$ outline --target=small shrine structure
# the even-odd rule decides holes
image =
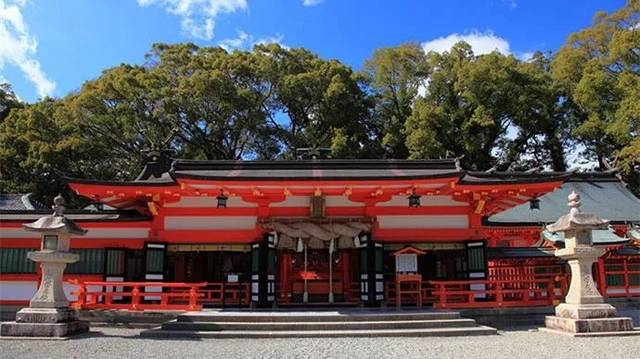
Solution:
[[[393,253],[395,260],[396,272],[395,276],[396,300],[396,307],[402,307],[402,297],[408,296],[415,299],[416,306],[421,308],[423,299],[422,296],[422,276],[418,271],[418,256],[424,255],[427,252],[411,246],[407,246]]]

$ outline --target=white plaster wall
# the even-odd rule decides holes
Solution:
[[[149,228],[107,228],[93,229],[89,228],[87,234],[83,237],[90,238],[103,238],[107,239],[112,238],[148,238],[149,232]],[[4,228],[0,230],[0,238],[40,238],[40,234],[36,232],[30,232],[20,228]]]
[[[308,196],[288,196],[285,200],[285,201],[273,203],[269,206],[272,207],[309,207],[310,205],[310,197]]]
[[[37,289],[37,282],[33,281],[0,281],[0,300],[30,300],[34,295]]]
[[[253,216],[167,216],[165,219],[165,229],[169,230],[176,229],[191,229],[195,230],[206,229],[218,229],[222,230],[237,229],[254,229],[257,222],[257,217]]]
[[[464,215],[406,215],[400,216],[384,215],[377,217],[380,227],[384,229],[413,229],[417,228],[426,229],[457,228],[469,228],[468,216]]]
[[[365,203],[354,202],[350,201],[346,196],[327,196],[326,199],[326,206],[329,207],[363,207]]]

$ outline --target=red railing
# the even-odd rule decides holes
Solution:
[[[424,281],[421,283],[422,299],[422,304],[434,304],[435,298],[432,293],[433,293],[434,286],[428,281]],[[388,305],[396,305],[396,285],[395,281],[385,281],[385,299]],[[417,295],[408,295],[404,294],[402,298],[402,304],[406,305],[408,304],[415,305],[417,300]]]
[[[623,298],[640,297],[640,257],[635,257],[612,257],[604,259],[602,257],[598,262],[598,268],[597,281],[600,292],[606,298],[614,297]],[[604,272],[604,276],[599,275]]]
[[[238,306],[249,305],[250,301],[250,287],[249,283],[231,282],[222,282],[212,283],[210,282],[198,290],[199,295],[198,300],[198,304],[213,304],[225,306],[226,305],[236,305]],[[185,291],[184,287],[181,291]]]
[[[554,278],[542,279],[518,280],[466,280],[444,281],[432,281],[428,282],[433,286],[434,308],[491,308],[512,307],[545,306],[557,305],[566,294],[567,282],[566,276],[559,276]]]
[[[143,310],[201,310],[203,305],[199,304],[200,290],[208,283],[176,283],[154,282],[110,282],[85,281],[72,283],[78,285],[77,291],[72,294],[77,296],[77,300],[70,305],[77,309],[108,309]]]

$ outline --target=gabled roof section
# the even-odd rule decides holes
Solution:
[[[0,194],[0,211],[20,211],[33,210],[46,209],[48,208],[41,203],[32,198],[31,192],[26,194]]]
[[[471,185],[476,184],[516,184],[533,183],[555,181],[562,181],[571,177],[572,173],[568,172],[543,172],[539,173],[535,172],[531,173],[525,172],[467,172],[460,180],[459,184],[467,184]]]
[[[333,180],[355,179],[360,180],[438,178],[460,176],[460,171],[456,165],[456,161],[451,159],[435,160],[323,160],[299,160],[291,161],[287,160],[267,161],[205,161],[179,160],[175,161],[171,172],[175,178],[248,181],[255,180]]]
[[[592,231],[592,240],[594,245],[607,245],[624,244],[630,241],[628,238],[621,237],[616,234],[614,230],[608,229],[597,229]],[[541,238],[548,240],[553,243],[557,243],[564,244],[565,241],[564,232],[552,232],[545,230],[541,230]]]
[[[640,200],[618,179],[611,173],[578,173],[571,175],[563,185],[554,191],[539,197],[539,209],[531,209],[528,203],[521,204],[505,211],[489,217],[488,222],[493,225],[512,224],[531,224],[552,223],[561,216],[567,214],[569,210],[567,206],[567,197],[574,191],[580,195],[581,199],[583,212],[595,214],[614,223],[640,222]]]

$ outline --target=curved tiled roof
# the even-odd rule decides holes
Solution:
[[[522,204],[490,217],[488,220],[490,224],[541,223],[552,223],[561,216],[568,213],[567,198],[570,193],[574,191],[580,195],[582,212],[595,214],[601,218],[614,222],[640,222],[640,200],[623,183],[611,175],[600,174],[596,176],[584,174],[576,174],[556,190],[539,197],[539,209],[530,209],[529,203]]]
[[[47,207],[32,198],[32,193],[26,194],[0,194],[0,210],[30,210],[47,209]]]

